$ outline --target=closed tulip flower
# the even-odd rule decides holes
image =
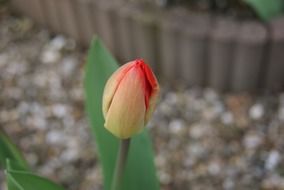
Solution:
[[[146,125],[154,110],[159,92],[159,86],[155,76],[149,66],[141,59],[137,59],[124,65],[114,72],[107,82],[104,90],[103,99],[103,113],[105,120],[105,128],[118,138],[125,139],[129,138],[135,134],[139,133]]]

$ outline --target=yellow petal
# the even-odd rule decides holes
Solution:
[[[131,68],[124,76],[120,82],[118,88],[116,89],[108,110],[106,113],[105,122],[105,127],[112,133],[116,136],[123,139],[128,138],[137,133],[144,127],[145,123],[144,123],[146,107],[145,106],[144,93],[141,78],[141,76],[135,68]]]
[[[106,84],[104,89],[102,106],[104,118],[106,117],[108,109],[109,109],[111,101],[112,101],[114,94],[117,88],[119,83],[125,75],[125,74],[130,68],[132,62],[128,62],[130,63],[125,64],[119,68],[119,69],[114,72],[108,80]]]

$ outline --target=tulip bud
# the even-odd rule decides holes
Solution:
[[[155,108],[159,91],[159,86],[155,76],[149,66],[141,59],[137,59],[124,65],[114,72],[107,82],[104,90],[103,99],[103,113],[105,120],[104,126],[114,135],[119,138],[124,139],[129,138],[135,134],[139,133],[144,128],[152,114]]]

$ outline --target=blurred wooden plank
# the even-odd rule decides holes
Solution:
[[[129,5],[120,5],[118,9],[117,8],[116,27],[116,31],[117,35],[114,40],[115,42],[115,53],[118,57],[123,63],[131,60],[135,59],[135,47],[134,42],[132,39],[134,38],[133,27],[133,22],[131,18],[132,11],[133,9],[131,4],[127,4]]]
[[[135,50],[135,57],[138,58],[142,58],[151,66],[153,70],[157,73],[159,69],[158,62],[158,42],[157,38],[158,34],[157,19],[157,14],[155,14],[154,10],[148,10],[138,9],[132,14],[133,24],[133,32],[134,38],[133,38]]]
[[[37,23],[43,25],[45,24],[45,21],[43,13],[44,12],[43,8],[41,4],[41,0],[29,0],[30,2],[30,7],[29,16]]]
[[[76,15],[78,24],[76,25],[78,26],[80,31],[79,35],[79,41],[86,46],[88,46],[90,43],[92,38],[95,33],[95,24],[93,21],[91,11],[92,13],[92,0],[76,0],[74,1],[75,15]]]
[[[267,74],[265,85],[266,89],[269,90],[283,90],[284,84],[284,17],[282,17],[272,21],[270,24],[270,31],[271,37],[270,35],[271,40],[269,52],[270,53],[268,61]]]
[[[181,36],[182,40],[181,41],[179,54],[181,65],[181,76],[184,81],[186,85],[193,86],[206,86],[206,82],[208,58],[208,46],[209,40],[208,36],[212,25],[211,19],[209,15],[189,14],[184,16],[185,20],[180,24]]]
[[[16,12],[24,15],[25,14],[26,14],[28,9],[27,9],[28,7],[26,2],[30,0],[22,1],[24,0],[11,0],[12,9]]]
[[[42,11],[43,9],[43,14],[45,22],[45,26],[46,25],[54,32],[62,32],[62,27],[60,23],[58,12],[58,6],[57,4],[58,0],[47,0],[49,1],[44,0],[40,0]]]
[[[159,46],[161,57],[161,73],[168,84],[174,84],[180,80],[180,73],[181,67],[180,60],[178,56],[178,52],[180,51],[180,40],[181,42],[180,33],[181,33],[180,26],[178,18],[180,17],[175,14],[170,12],[171,13],[164,13],[164,14],[161,18],[159,29],[160,33],[159,38]]]
[[[240,92],[247,91],[251,92],[256,90],[259,86],[258,87],[261,71],[261,67],[265,57],[265,46],[267,42],[267,32],[264,26],[257,22],[252,22],[248,21],[241,24],[239,32],[239,36],[235,52],[234,59],[234,63],[232,75],[232,80],[231,87],[233,91]]]
[[[231,75],[233,63],[233,57],[237,34],[237,30],[239,26],[237,21],[232,19],[222,18],[216,18],[216,23],[215,21],[214,27],[211,34],[211,38],[209,46],[209,57],[208,61],[209,65],[209,69],[208,86],[212,87],[221,92],[226,91],[229,89]]]
[[[95,31],[98,33],[96,33],[101,39],[109,50],[113,53],[114,53],[114,50],[113,29],[112,25],[113,21],[113,11],[114,11],[116,7],[114,7],[112,3],[108,1],[96,1],[92,2],[92,18],[94,19],[93,21],[96,25],[97,30]]]
[[[79,31],[79,27],[77,26],[78,22],[77,18],[75,14],[74,1],[72,0],[56,0],[56,6],[58,6],[58,17],[56,18],[60,19],[60,24],[62,27],[62,32],[73,38],[78,40],[80,37]]]

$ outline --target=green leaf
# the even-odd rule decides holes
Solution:
[[[8,190],[64,190],[63,187],[62,187],[47,179],[33,174],[29,172],[24,171],[8,170],[7,169],[6,174]]]
[[[12,142],[10,138],[2,131],[0,131],[0,167],[2,167],[6,168],[6,160],[8,159],[17,162],[17,165],[21,168],[27,170],[29,169],[28,165],[26,161],[23,157],[19,150],[17,148]]]
[[[100,160],[102,164],[104,179],[104,189],[109,190],[110,189],[115,162],[118,150],[118,139],[115,137],[103,127],[104,121],[102,113],[102,97],[105,84],[110,75],[118,68],[118,64],[102,44],[99,39],[94,39],[92,42],[91,47],[89,51],[85,73],[85,84],[86,106],[87,111],[95,138],[99,153]],[[128,160],[122,185],[122,190],[158,190],[159,186],[156,174],[153,158],[153,152],[150,138],[147,131],[145,129],[144,132],[132,138]]]
[[[272,18],[280,15],[284,13],[284,0],[245,0],[245,2],[251,6],[256,12],[259,16],[259,17],[265,21],[269,21]]]

